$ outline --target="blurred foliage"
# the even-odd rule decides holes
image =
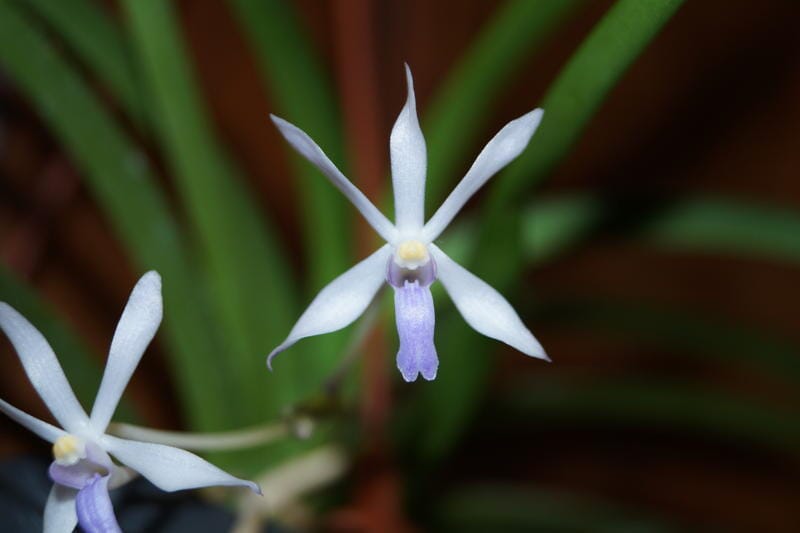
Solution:
[[[354,414],[353,406],[329,405],[324,385],[340,363],[346,337],[330,334],[300,344],[281,360],[279,373],[270,376],[263,367],[265,354],[285,337],[309,296],[351,264],[350,216],[343,197],[306,163],[293,155],[308,277],[299,280],[288,264],[285,246],[214,130],[202,98],[172,3],[159,0],[122,0],[120,21],[91,1],[0,0],[0,65],[68,153],[138,272],[157,269],[164,279],[165,321],[162,333],[184,413],[190,428],[207,431],[273,421],[294,405],[316,412]],[[531,200],[529,192],[566,156],[616,83],[681,5],[681,0],[619,0],[611,7],[565,65],[543,98],[544,121],[531,146],[493,185],[479,216],[461,220],[443,238],[443,247],[503,293],[510,294],[524,269],[546,265],[608,230],[666,252],[711,252],[797,264],[800,259],[800,217],[794,212],[717,198],[680,198],[654,205],[586,193]],[[754,401],[683,384],[623,380],[574,383],[548,379],[515,381],[492,405],[499,413],[564,424],[578,420],[659,427],[681,426],[790,453],[797,451],[800,428],[792,414]],[[429,202],[438,203],[484,128],[499,92],[545,39],[582,2],[510,0],[502,5],[445,79],[423,121],[430,153]],[[438,380],[416,386],[403,400],[394,429],[398,450],[411,466],[408,482],[425,494],[424,482],[451,452],[485,400],[495,344],[470,331],[450,305],[438,299],[436,343],[442,360]],[[709,360],[735,361],[794,383],[800,378],[795,352],[789,342],[696,314],[632,304],[577,299],[526,303],[524,308],[561,327],[590,329],[673,347]],[[229,5],[251,46],[277,113],[307,129],[341,169],[346,167],[340,115],[330,80],[288,1],[230,0]],[[667,531],[672,527],[600,504],[524,487],[471,487],[447,496],[435,519],[446,529],[465,530],[548,528],[552,530]],[[42,330],[52,342],[81,401],[92,401],[101,367],[63,321],[55,317],[25,284],[0,268],[0,293]],[[225,458],[225,464],[253,473],[302,447],[292,446]],[[319,438],[349,436],[353,421],[342,417],[337,428]],[[173,206],[167,199],[167,183],[178,191]],[[155,170],[163,160],[168,179]],[[521,115],[537,103],[531,100],[519,110]],[[123,405],[123,419],[135,416]]]
[[[581,531],[625,533],[658,533],[683,530],[676,527],[667,525],[662,521],[633,512],[620,509],[612,505],[589,501],[569,495],[539,490],[527,487],[501,486],[468,486],[452,494],[444,501],[438,520],[439,530],[466,532],[499,531],[515,532],[530,531],[564,532]]]

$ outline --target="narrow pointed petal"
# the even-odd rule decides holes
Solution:
[[[13,420],[43,439],[51,443],[55,442],[58,438],[67,434],[64,430],[50,424],[32,416],[20,410],[8,403],[0,399],[0,410]]]
[[[90,480],[78,493],[76,500],[76,512],[80,526],[85,533],[122,533],[116,518],[109,494],[109,476],[102,476],[95,474]]]
[[[433,301],[429,286],[421,287],[418,281],[410,282],[406,281],[403,286],[395,288],[395,302],[396,322],[400,344],[397,356],[397,366],[406,382],[414,382],[420,372],[425,380],[435,380],[438,367],[438,359],[434,343],[435,315]]]
[[[431,252],[436,262],[438,278],[441,282],[467,323],[474,329],[485,336],[499,340],[530,356],[549,360],[540,344],[526,327],[512,307],[500,293],[452,260],[440,249],[434,245],[430,245]]]
[[[32,384],[50,411],[62,427],[71,433],[77,432],[88,424],[88,417],[75,396],[52,349],[40,332],[20,314],[6,303],[0,301],[0,326],[13,345]]]
[[[418,121],[412,75],[407,63],[405,66],[407,83],[407,100],[393,127],[390,138],[390,152],[395,208],[395,218],[396,226],[400,232],[421,230],[424,220],[424,199],[427,162],[426,144]]]
[[[105,435],[103,439],[104,448],[121,462],[136,471],[156,486],[167,492],[213,486],[240,486],[247,487],[257,493],[261,492],[257,484],[234,477],[194,454],[178,448],[158,444],[133,441]]]
[[[284,342],[272,351],[268,357],[267,363],[271,370],[272,359],[302,338],[336,331],[347,326],[357,319],[366,309],[385,280],[387,265],[391,252],[391,247],[387,244],[327,285],[314,299],[295,325]]]
[[[299,128],[288,122],[274,115],[270,115],[273,122],[290,145],[301,155],[317,167],[351,202],[361,213],[367,221],[384,240],[391,243],[395,240],[397,232],[392,224],[357,187],[350,182],[330,160],[318,145],[304,132]]]
[[[45,507],[43,521],[43,533],[72,533],[77,525],[78,521],[75,502],[77,494],[77,490],[55,484],[49,494]]]
[[[132,292],[115,331],[102,381],[91,414],[91,422],[96,431],[104,432],[115,410],[124,391],[145,350],[154,336],[162,318],[161,278],[154,270],[145,274],[137,283]]]
[[[478,156],[468,172],[427,223],[424,229],[424,238],[430,241],[435,240],[444,230],[472,196],[494,175],[521,154],[540,124],[543,114],[543,109],[536,109],[508,123],[491,139]]]

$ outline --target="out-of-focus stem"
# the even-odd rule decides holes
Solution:
[[[352,0],[345,2],[333,2],[334,37],[336,41],[336,62],[345,126],[348,142],[347,146],[354,173],[353,178],[367,196],[373,199],[379,198],[385,173],[385,137],[382,133],[376,58],[374,54],[375,44],[372,21],[373,3],[369,0]],[[382,435],[390,409],[390,385],[386,369],[386,359],[384,335],[380,329],[376,329],[369,337],[364,366],[364,388],[362,410],[366,435]],[[375,248],[374,236],[370,228],[368,233],[359,233],[359,255],[364,256]]]
[[[291,422],[281,422],[247,428],[228,432],[208,433],[191,433],[159,430],[121,423],[114,423],[109,426],[109,433],[124,438],[161,444],[197,451],[218,451],[235,450],[257,446],[273,442],[287,437],[294,434],[305,438],[310,433],[307,429],[312,422],[306,418],[304,423],[298,419],[299,425]],[[292,431],[295,426],[300,427],[300,431]]]
[[[256,480],[263,489],[263,497],[247,493],[240,502],[237,514],[237,521],[232,531],[236,533],[251,533],[263,531],[263,521],[268,517],[285,512],[303,496],[339,479],[345,472],[348,466],[347,454],[339,447],[327,445],[316,449],[258,476]]]

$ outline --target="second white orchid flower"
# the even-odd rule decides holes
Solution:
[[[86,533],[106,533],[119,531],[108,491],[130,479],[135,471],[164,491],[172,491],[211,486],[244,486],[261,493],[257,484],[234,477],[193,454],[181,449],[160,444],[123,439],[107,434],[107,428],[124,390],[162,319],[161,279],[156,272],[149,272],[142,277],[133,290],[114,334],[105,371],[90,416],[85,412],[75,396],[52,349],[38,330],[6,303],[0,302],[0,326],[12,343],[32,384],[61,427],[57,427],[27,414],[0,399],[0,411],[53,445],[54,460],[48,470],[54,484],[44,508],[44,533],[67,533],[73,531],[78,522]],[[115,458],[128,468],[117,465],[110,457]]]
[[[428,221],[424,222],[424,200],[427,160],[425,141],[418,120],[411,72],[406,64],[408,98],[391,132],[390,149],[396,220],[394,225],[344,176],[310,137],[297,127],[273,115],[272,120],[289,143],[303,156],[319,168],[334,185],[350,200],[387,244],[330,283],[321,291],[302,315],[285,340],[268,356],[268,366],[276,355],[303,338],[335,331],[347,326],[363,313],[384,282],[390,283],[395,292],[396,321],[400,343],[396,364],[406,382],[414,381],[420,373],[427,380],[435,379],[438,367],[438,359],[433,341],[435,318],[430,286],[436,279],[440,280],[467,323],[478,332],[503,342],[530,356],[548,360],[544,350],[507,301],[494,289],[449,258],[434,242],[478,189],[524,150],[542,119],[543,109],[536,109],[508,123],[486,145],[462,180]]]

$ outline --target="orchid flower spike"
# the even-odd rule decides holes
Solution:
[[[424,197],[427,161],[425,141],[418,121],[411,71],[406,64],[407,100],[391,132],[390,150],[396,221],[394,225],[344,176],[310,137],[297,127],[273,115],[272,120],[285,138],[298,152],[316,166],[350,200],[387,244],[337,278],[321,291],[300,318],[287,337],[268,357],[268,367],[276,355],[303,338],[330,332],[346,327],[362,314],[385,281],[394,288],[396,320],[400,345],[397,357],[397,365],[404,379],[411,383],[421,373],[425,380],[434,380],[439,366],[433,340],[435,317],[430,285],[439,279],[467,323],[478,332],[503,342],[530,356],[548,360],[544,350],[507,301],[494,289],[449,258],[434,242],[473,195],[495,174],[513,160],[524,150],[542,119],[543,109],[536,109],[508,123],[489,141],[461,181],[429,220],[424,222]]]
[[[143,275],[134,288],[113,336],[107,364],[91,414],[87,415],[75,396],[52,349],[39,331],[8,304],[0,302],[0,326],[15,348],[31,382],[61,428],[38,419],[0,400],[0,411],[53,445],[54,460],[48,470],[54,484],[44,510],[44,533],[72,533],[77,523],[87,532],[120,532],[108,492],[132,478],[134,472],[139,473],[159,488],[168,492],[210,486],[245,486],[260,493],[258,485],[232,476],[197,456],[179,448],[153,443],[122,439],[106,434],[106,430],[126,386],[162,319],[161,278],[155,271]],[[112,460],[111,455],[124,466],[120,466]]]

